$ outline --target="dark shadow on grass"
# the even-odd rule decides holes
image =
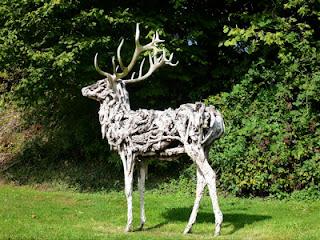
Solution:
[[[260,221],[264,221],[272,218],[271,216],[263,215],[256,215],[237,213],[224,213],[224,217],[223,226],[232,226],[232,230],[226,233],[229,235],[234,233],[246,225],[250,225]],[[166,220],[163,222],[151,227],[145,229],[147,230],[159,228],[171,222],[184,222],[187,224],[189,217],[191,213],[192,207],[188,208],[174,208],[169,210],[162,214]],[[214,228],[214,214],[210,212],[198,212],[196,223],[212,223],[212,227]]]

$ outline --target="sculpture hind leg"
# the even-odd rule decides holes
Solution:
[[[215,173],[209,164],[207,160],[207,155],[206,153],[201,146],[194,144],[186,144],[185,147],[186,152],[196,164],[200,171],[204,177],[209,189],[209,193],[212,203],[213,210],[215,217],[215,231],[214,235],[217,236],[220,234],[221,225],[223,220],[223,216],[221,211],[219,207],[216,188],[216,175]]]
[[[201,199],[203,195],[204,189],[206,185],[206,182],[204,177],[198,167],[197,168],[197,182],[196,193],[196,197],[191,215],[190,216],[188,223],[184,231],[184,234],[190,233],[192,229],[193,224],[195,223],[198,211],[200,204]]]
[[[209,190],[209,194],[211,199],[213,210],[215,217],[215,231],[214,235],[216,236],[220,235],[220,232],[223,219],[223,215],[220,209],[218,201],[216,186],[216,175],[215,173],[207,161],[204,161],[201,168],[207,182]]]

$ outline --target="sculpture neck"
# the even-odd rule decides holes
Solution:
[[[100,106],[99,115],[99,119],[101,126],[102,138],[103,138],[107,137],[109,141],[109,139],[107,135],[107,129],[108,129],[113,125],[118,124],[127,116],[130,111],[130,107],[129,96],[124,84],[120,81],[115,87],[115,88],[109,96],[110,96],[109,101],[103,101]]]
[[[120,102],[117,104],[120,104],[126,111],[130,111],[130,104],[128,91],[127,91],[124,83],[123,82],[119,82],[116,84],[115,95],[115,101]]]

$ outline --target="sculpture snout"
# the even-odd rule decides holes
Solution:
[[[88,91],[87,87],[85,87],[81,89],[81,92],[83,96],[88,97]]]

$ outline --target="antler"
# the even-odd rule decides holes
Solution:
[[[178,64],[178,60],[176,63],[172,63],[173,53],[167,59],[166,54],[164,47],[163,49],[158,48],[157,44],[165,41],[161,40],[157,31],[153,36],[152,41],[147,44],[142,46],[139,41],[140,33],[139,27],[139,23],[136,24],[135,45],[135,50],[133,54],[132,58],[128,66],[124,66],[121,57],[121,49],[124,43],[124,39],[122,39],[117,49],[117,60],[120,65],[116,65],[114,55],[112,58],[113,70],[113,74],[108,73],[101,70],[98,65],[97,60],[97,54],[95,55],[94,64],[95,68],[101,75],[106,76],[108,80],[112,83],[121,80],[126,83],[133,83],[141,81],[149,77],[155,70],[164,65],[176,66]],[[149,70],[143,75],[143,67],[145,60],[145,58],[141,61],[138,78],[134,78],[135,73],[134,71],[130,79],[122,79],[125,77],[131,72],[137,61],[141,53],[150,50],[154,51],[153,52],[152,56],[149,52]],[[120,67],[121,72],[117,72]]]

